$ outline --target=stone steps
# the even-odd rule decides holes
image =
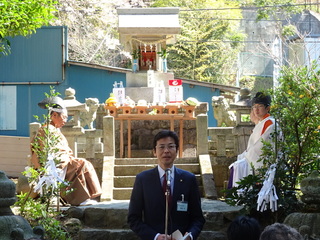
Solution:
[[[135,176],[117,176],[115,177],[114,178],[114,188],[132,188],[133,185],[135,180]],[[197,174],[196,176],[199,186],[201,183],[201,178],[200,174]]]
[[[78,240],[85,240],[89,239],[100,240],[139,240],[140,238],[135,235],[131,230],[123,229],[85,229],[80,231],[79,235]],[[202,231],[199,237],[198,236],[198,240],[227,240],[225,233],[216,231]]]
[[[130,199],[131,194],[133,185],[135,180],[135,176],[139,173],[146,170],[151,169],[157,166],[157,158],[119,158],[115,160],[114,173],[114,180],[113,199],[118,200],[126,200]],[[197,177],[200,190],[201,192],[202,187],[200,173],[200,167],[197,158],[180,158],[175,160],[175,166],[184,170],[194,173]]]
[[[116,158],[115,161],[115,165],[129,165],[133,164],[133,165],[152,164],[157,164],[157,158]],[[198,163],[198,162],[197,158],[177,158],[174,162],[175,164],[188,163]]]
[[[118,200],[125,200],[130,199],[132,191],[132,187],[128,187],[126,188],[120,187],[122,188],[114,188],[113,191],[113,199]]]
[[[96,205],[76,207],[69,207],[71,208],[63,207],[62,209],[68,218],[78,218],[81,222],[83,226],[81,230],[78,233],[77,240],[93,240],[91,239],[100,240],[140,240],[129,228],[127,221],[129,201],[127,200],[116,201],[116,200],[110,202],[101,202]],[[202,199],[202,208],[206,221],[204,228],[199,237],[198,240],[227,240],[226,234],[226,230],[229,224],[239,212],[242,207],[236,206],[230,206],[223,202],[216,200]]]
[[[88,229],[84,229],[79,232],[78,240],[88,240],[86,239],[95,240],[139,240],[139,239],[131,230],[127,229],[96,229],[86,228]]]
[[[150,164],[146,165],[119,165],[114,167],[114,172],[115,176],[135,176],[139,173],[146,170],[153,168],[157,166],[156,164],[152,165],[148,165]],[[175,164],[176,167],[181,169],[186,170],[195,174],[196,174],[200,173],[200,169],[199,164]]]

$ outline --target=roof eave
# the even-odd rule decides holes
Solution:
[[[114,72],[118,72],[125,73],[132,72],[132,70],[130,69],[116,67],[100,65],[98,64],[88,63],[76,61],[68,60],[67,63],[69,65],[80,66],[84,67],[88,67],[98,69],[110,71]]]
[[[227,92],[235,94],[239,92],[240,91],[240,87],[230,86],[225,85],[221,84],[212,83],[208,82],[196,81],[198,80],[182,79],[180,78],[183,82],[184,83],[192,85],[202,86],[207,87],[219,89],[225,92]]]

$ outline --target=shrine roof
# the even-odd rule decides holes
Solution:
[[[140,35],[143,34],[161,34],[165,35],[172,34],[177,34],[180,32],[179,15],[179,8],[168,8],[165,7],[161,8],[118,8],[117,10],[119,18],[118,30],[120,34]]]
[[[132,72],[132,70],[130,69],[117,67],[101,65],[99,64],[89,63],[76,61],[70,60],[68,60],[68,64],[71,65],[86,67],[100,69],[109,71],[114,72],[120,72],[125,73]]]
[[[184,79],[180,78],[185,84],[194,85],[200,86],[209,87],[213,89],[218,89],[221,91],[221,95],[226,96],[224,97],[232,98],[229,94],[238,94],[236,93],[240,92],[240,87],[232,86],[221,84],[214,83],[210,82],[206,82],[189,79]]]

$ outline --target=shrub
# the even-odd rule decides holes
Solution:
[[[299,187],[300,181],[307,176],[314,170],[319,170],[320,160],[319,150],[320,146],[320,83],[319,79],[320,75],[319,67],[315,62],[311,66],[291,67],[283,67],[279,82],[279,86],[271,91],[273,98],[273,102],[271,108],[271,115],[273,115],[277,123],[277,128],[281,130],[281,138],[274,136],[275,146],[264,142],[263,153],[259,161],[263,161],[265,167],[256,172],[256,175],[249,175],[241,180],[238,187],[233,189],[227,190],[227,202],[232,205],[244,205],[247,213],[261,219],[267,219],[265,215],[269,215],[269,221],[275,222],[277,221],[281,222],[289,213],[301,210],[301,202],[298,201],[301,193]],[[274,212],[267,211],[263,213],[257,212],[257,195],[264,180],[266,171],[271,164],[276,164],[277,169],[275,174],[274,183],[278,197],[278,211]],[[243,195],[236,194],[240,189],[244,190]]]

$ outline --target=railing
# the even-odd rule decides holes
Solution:
[[[181,112],[181,109],[173,114],[169,109],[161,114],[148,117],[146,112],[142,109],[135,109],[132,114],[124,113],[125,109],[116,109],[117,113],[113,116],[109,115],[103,105],[98,108],[97,115],[93,129],[83,129],[79,124],[65,126],[62,130],[75,154],[92,160],[99,176],[100,176],[104,193],[101,199],[108,200],[112,199],[114,160],[117,156],[117,150],[125,148],[124,143],[129,148],[132,136],[126,132],[127,139],[125,142],[124,133],[124,127],[121,131],[121,121],[129,121],[128,119],[139,121],[143,121],[150,118],[150,126],[157,123],[152,121],[161,121],[165,122],[168,116],[169,122],[168,129],[174,130],[178,130],[182,144],[184,141],[182,131],[188,136],[192,131],[194,139],[192,145],[195,149],[196,157],[201,157],[203,163],[205,159],[208,167],[211,161],[213,173],[211,170],[209,179],[206,184],[212,185],[212,178],[218,191],[223,188],[224,181],[228,178],[228,165],[235,160],[237,155],[246,148],[246,144],[251,133],[252,126],[240,127],[208,127],[208,117],[206,113],[192,112]],[[39,126],[30,126],[31,137],[34,134]],[[174,125],[172,120],[170,116],[177,116],[178,121]],[[182,118],[185,118],[186,124],[181,124]],[[163,125],[158,125],[158,128],[167,128]],[[181,145],[180,149],[184,149]],[[151,134],[154,131],[150,130]],[[182,157],[181,152],[179,157]],[[122,135],[122,142],[120,139]]]
[[[253,126],[249,126],[241,127],[209,127],[208,130],[209,152],[211,155],[219,157],[234,157],[241,153],[246,149],[248,140],[250,136]]]
[[[214,156],[222,157],[225,156],[235,156],[236,154],[237,149],[235,147],[236,138],[233,134],[233,127],[209,127],[208,130],[208,134],[209,152]]]

